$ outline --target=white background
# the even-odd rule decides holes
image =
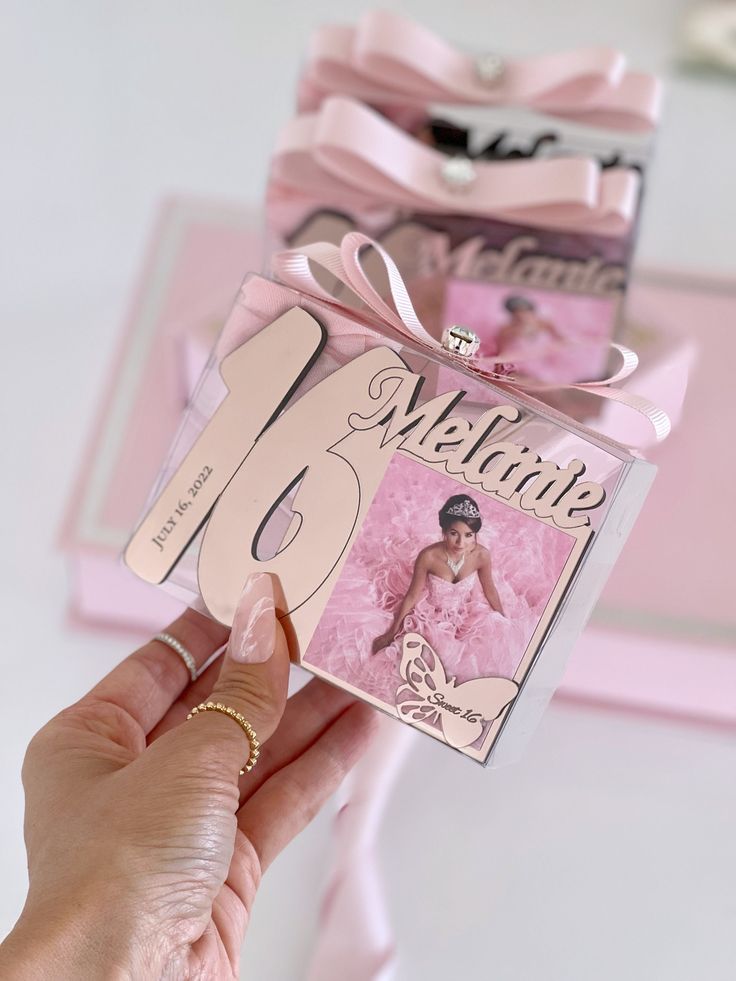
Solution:
[[[22,904],[25,881],[19,770],[24,744],[49,715],[78,696],[128,651],[125,639],[68,630],[64,622],[67,577],[53,541],[152,219],[163,194],[182,191],[257,203],[275,131],[290,111],[299,57],[309,30],[322,20],[355,20],[360,3],[155,0],[5,1],[0,55],[2,124],[2,404],[3,433],[2,694],[0,718],[0,932],[10,928]],[[731,978],[736,950],[734,743],[731,734],[553,704],[521,764],[486,773],[423,738],[389,809],[381,851],[401,959],[399,977],[427,981],[451,976],[554,981]],[[736,240],[733,178],[736,149],[736,82],[680,76],[671,79],[639,251],[639,261],[718,273],[733,272]],[[673,66],[680,4],[661,0],[440,2],[405,2],[400,9],[459,41],[501,51],[526,52],[593,42],[623,46],[637,67],[666,72]],[[329,820],[324,814],[269,872],[257,904],[244,958],[244,976],[269,981],[299,979],[310,948],[328,844]]]

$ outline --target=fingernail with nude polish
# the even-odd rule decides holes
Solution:
[[[233,660],[243,663],[261,663],[267,661],[273,654],[276,636],[275,609],[270,575],[258,573],[250,576],[246,583],[237,606],[233,622],[228,648],[228,654]]]

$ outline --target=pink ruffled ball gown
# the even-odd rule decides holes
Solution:
[[[456,582],[452,582],[431,573],[427,576],[426,589],[413,610],[406,616],[398,634],[392,644],[379,653],[400,662],[404,633],[418,632],[432,647],[439,656],[448,677],[462,681],[485,676],[500,676],[512,678],[516,669],[514,653],[524,641],[520,620],[507,619],[489,606],[475,572]]]

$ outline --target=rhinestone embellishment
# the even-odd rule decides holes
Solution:
[[[442,346],[447,350],[460,356],[469,358],[474,356],[480,348],[480,338],[470,329],[462,325],[453,325],[444,329],[442,336]]]
[[[497,54],[489,52],[481,55],[477,58],[475,63],[477,75],[482,83],[486,85],[491,85],[497,82],[504,73],[505,65],[503,58]]]
[[[452,156],[442,164],[441,175],[443,181],[450,190],[456,192],[461,192],[469,189],[475,181],[477,176],[475,168],[471,160],[465,156]]]

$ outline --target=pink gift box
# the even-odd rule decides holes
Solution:
[[[479,383],[479,392],[466,393],[467,375],[456,372],[445,395],[435,389],[426,368],[429,351],[418,339],[398,340],[374,320],[361,321],[361,302],[376,297],[370,273],[348,264],[359,236],[352,235],[331,252],[326,245],[314,257],[359,299],[328,303],[320,286],[293,268],[293,255],[276,257],[281,282],[248,275],[157,483],[156,497],[125,553],[126,563],[147,581],[187,590],[223,623],[231,623],[243,582],[256,569],[271,574],[293,657],[305,668],[485,764],[515,758],[562,674],[562,668],[639,511],[656,469],[618,445],[551,413],[526,396]],[[426,546],[436,535],[437,507],[447,500],[451,528],[471,527],[489,516],[497,588],[473,569],[457,585],[443,576],[444,556],[455,576],[446,546]],[[401,637],[383,635],[411,580],[415,557],[430,550],[443,564],[425,576],[426,591],[402,622]],[[416,395],[422,386],[422,431],[408,420],[407,382]],[[456,431],[465,433],[464,442],[439,450]],[[485,700],[482,714],[461,699]],[[416,706],[427,699],[428,711],[421,719]],[[463,487],[478,495],[479,502],[462,494]],[[435,672],[422,688],[422,671]],[[438,684],[451,687],[435,699]]]
[[[570,661],[561,696],[715,722],[736,722],[736,659],[732,648],[736,633],[725,557],[736,550],[733,528],[712,509],[692,521],[689,486],[706,469],[719,484],[728,481],[736,463],[709,445],[724,428],[730,377],[728,350],[734,342],[729,327],[736,314],[736,285],[689,281],[673,274],[646,274],[634,281],[629,306],[631,322],[629,341],[641,354],[641,366],[629,386],[663,405],[677,422],[694,351],[695,325],[701,357],[692,374],[686,418],[668,442],[651,453],[661,470],[649,501],[592,620]],[[119,555],[144,508],[149,491],[177,430],[191,387],[209,357],[210,343],[225,318],[245,271],[262,265],[256,222],[248,212],[214,204],[181,200],[168,203],[160,217],[101,408],[64,525],[62,544],[69,558],[72,579],[70,609],[74,621],[149,633],[177,614],[182,605],[162,591],[141,582],[122,565]]]

